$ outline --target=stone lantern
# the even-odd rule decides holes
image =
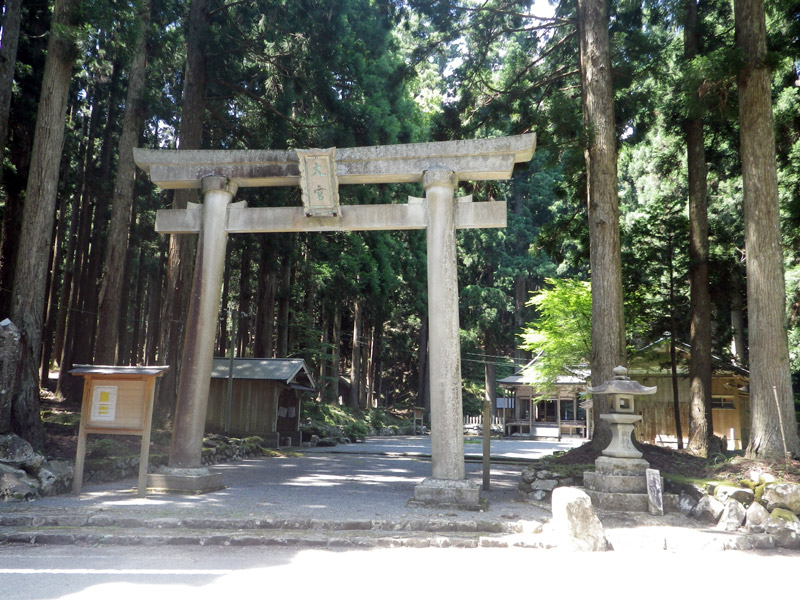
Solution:
[[[595,472],[584,472],[584,486],[594,505],[604,510],[642,512],[650,510],[654,514],[663,514],[664,508],[661,494],[662,482],[659,473],[650,469],[647,461],[642,458],[642,453],[634,446],[632,438],[634,425],[643,418],[635,412],[634,396],[654,394],[658,387],[646,387],[628,377],[626,368],[619,366],[614,369],[614,375],[612,379],[588,390],[593,394],[608,394],[611,398],[611,410],[605,414],[600,414],[599,418],[609,423],[612,436],[611,442],[595,461]],[[677,506],[677,498],[672,495],[663,495],[671,507]],[[648,485],[649,471],[653,474],[653,486]],[[651,486],[654,490],[652,499],[649,493]]]
[[[628,377],[626,368],[618,365],[613,371],[614,375],[612,379],[596,387],[590,387],[589,391],[593,394],[605,394],[610,396],[612,409],[608,414],[600,414],[599,418],[609,423],[611,428],[612,438],[608,447],[603,450],[602,454],[609,457],[639,459],[643,455],[634,446],[631,438],[635,423],[643,418],[639,415],[634,413],[635,404],[634,395],[648,395],[653,394],[657,391],[657,387],[646,387]]]

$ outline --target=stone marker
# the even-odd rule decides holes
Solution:
[[[646,478],[648,498],[648,509],[650,514],[655,515],[664,515],[662,482],[659,470],[648,468],[646,471]]]

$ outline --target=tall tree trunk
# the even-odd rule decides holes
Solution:
[[[276,349],[277,357],[284,357],[288,356],[289,341],[289,325],[291,293],[291,280],[292,276],[291,259],[288,255],[282,256],[281,269],[281,277],[280,288],[278,296],[277,335],[277,342]]]
[[[241,259],[240,278],[239,307],[238,338],[239,356],[244,358],[248,353],[249,342],[251,338],[251,304],[251,250],[246,235],[243,240]]]
[[[496,349],[490,333],[484,333],[484,353],[486,356],[484,366],[484,401],[488,401],[491,405],[491,415],[497,414],[497,395],[496,368],[495,359]],[[483,426],[491,426],[486,424]]]
[[[160,423],[171,421],[177,394],[186,317],[190,300],[195,259],[196,237],[187,235],[171,235],[170,240],[165,295],[161,319],[162,325],[162,336],[160,340],[160,363],[171,367],[160,380],[156,414]],[[200,149],[202,144],[203,123],[206,83],[204,40],[209,18],[209,0],[191,0],[186,36],[187,54],[184,83],[179,141],[179,149],[184,150]],[[197,201],[197,192],[193,190],[176,190],[173,199],[173,209],[185,209],[188,203]]]
[[[8,132],[8,124],[18,45],[21,17],[22,0],[5,0],[3,7],[4,17],[2,23],[2,37],[0,41],[0,166],[3,163]]]
[[[359,409],[360,388],[361,376],[361,341],[360,341],[362,329],[362,303],[360,299],[356,299],[354,304],[353,319],[353,333],[351,353],[351,359],[349,405],[355,410]]]
[[[587,147],[584,151],[587,175],[587,193],[590,247],[590,263],[592,294],[592,345],[591,382],[596,386],[612,378],[614,366],[626,364],[617,188],[617,158],[608,28],[609,24],[605,0],[578,0],[578,26],[580,42],[580,60],[583,118],[588,137]],[[610,443],[610,427],[596,417],[607,411],[608,399],[606,395],[595,395],[593,413],[596,419],[594,441],[595,448],[602,449]]]
[[[332,335],[331,367],[330,371],[331,385],[328,401],[334,404],[338,404],[339,394],[340,361],[341,343],[341,324],[342,320],[341,307],[341,303],[336,303],[333,320]]]
[[[48,294],[47,307],[43,337],[41,367],[41,386],[46,387],[49,382],[49,373],[52,361],[58,317],[58,301],[60,294],[59,282],[63,281],[62,266],[65,252],[65,240],[67,231],[69,227],[66,216],[69,195],[64,193],[59,202],[57,233],[53,249],[54,257],[51,268],[48,286]]]
[[[120,348],[129,350],[123,354],[128,360],[128,364],[135,365],[140,364],[142,343],[141,340],[143,328],[143,309],[146,277],[144,271],[145,249],[142,244],[139,251],[136,270],[138,275],[135,279],[136,283],[133,312],[134,323],[130,335],[130,340],[129,344],[124,343],[127,336],[120,333]]]
[[[147,41],[150,22],[151,0],[147,0],[140,6],[138,38],[128,76],[128,85],[122,129],[119,141],[119,156],[114,186],[111,218],[104,262],[104,271],[100,289],[98,335],[95,359],[99,364],[116,364],[119,324],[121,310],[120,301],[124,284],[124,270],[120,268],[128,254],[129,228],[134,197],[135,167],[133,159],[133,151],[144,123],[144,112],[142,102],[147,62]]]
[[[370,387],[373,400],[373,404],[380,406],[385,405],[385,402],[381,402],[382,392],[383,354],[383,341],[385,321],[381,319],[374,329],[371,361],[372,365],[372,374]]]
[[[689,258],[691,316],[690,335],[690,397],[688,450],[694,454],[707,457],[713,430],[711,404],[711,386],[712,380],[711,357],[711,304],[709,286],[708,260],[709,256],[707,184],[707,172],[704,145],[703,122],[700,108],[695,108],[683,123],[687,147],[689,202],[689,225],[690,229]],[[688,63],[698,55],[699,37],[697,26],[697,0],[686,0],[686,21],[684,31],[684,55]]]
[[[266,240],[262,238],[260,258],[260,264],[258,272],[258,282],[254,350],[254,356],[269,358],[273,357],[273,345],[275,310],[275,257],[271,247]]]
[[[423,407],[425,416],[429,415],[430,407],[430,392],[428,366],[428,318],[426,314],[421,320],[419,353],[418,358],[418,372],[417,393],[416,406]]]
[[[162,244],[159,260],[151,276],[148,290],[147,345],[145,355],[145,365],[151,365],[156,364],[158,347],[159,334],[161,330],[160,307],[162,296],[162,286],[165,276],[165,269],[166,255],[168,244]]]
[[[677,326],[676,317],[675,279],[674,264],[674,246],[671,231],[667,236],[668,246],[669,295],[670,325],[670,354],[671,378],[673,397],[673,409],[676,435],[677,449],[683,449],[683,441],[677,368],[676,351]]]
[[[739,365],[744,365],[748,363],[747,346],[745,342],[743,309],[744,311],[740,279],[736,273],[731,277],[731,327],[732,331],[731,346],[731,353],[735,362]]]
[[[327,314],[324,314],[321,326],[320,343],[321,350],[319,354],[318,363],[318,394],[317,398],[319,402],[325,402],[328,395],[329,386],[328,373],[330,369],[330,356],[329,345],[330,325]]]
[[[738,75],[741,157],[742,161],[750,359],[751,438],[746,452],[749,458],[771,459],[784,457],[784,442],[788,452],[798,456],[800,450],[791,384],[785,309],[785,289],[781,243],[779,205],[769,66],[766,59],[766,26],[763,0],[734,0],[736,41],[746,60]]]
[[[14,380],[0,382],[0,387],[13,390],[11,429],[38,449],[43,448],[44,434],[39,413],[39,369],[48,256],[52,235],[61,153],[63,145],[68,94],[73,64],[73,43],[63,35],[64,29],[71,27],[76,5],[76,0],[55,0],[52,22],[35,129],[33,152],[26,191],[19,251],[15,272],[11,311],[11,319],[22,333],[20,367],[14,375]]]

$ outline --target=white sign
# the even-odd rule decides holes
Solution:
[[[116,409],[118,389],[117,386],[96,386],[93,391],[92,403],[90,420],[95,422],[99,421],[108,422],[114,422],[116,415]]]

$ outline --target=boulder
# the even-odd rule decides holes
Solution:
[[[771,511],[776,508],[784,508],[791,511],[796,514],[800,513],[800,484],[786,483],[770,483],[765,486],[761,501],[765,504],[767,509]]]
[[[70,462],[61,460],[56,460],[52,461],[47,461],[42,464],[37,475],[40,485],[40,494],[43,496],[49,496],[54,495],[68,491],[71,486],[74,474],[74,470],[73,466]]]
[[[529,484],[537,479],[537,470],[532,467],[526,467],[521,474],[521,479],[523,483]]]
[[[748,531],[752,533],[761,533],[765,531],[765,525],[770,516],[768,511],[760,503],[754,502],[747,508],[745,524]]]
[[[711,496],[703,496],[694,508],[691,513],[696,519],[712,523],[717,523],[725,507],[723,503]]]
[[[0,463],[0,501],[22,501],[35,499],[38,495],[39,482],[35,479],[28,475],[25,471],[6,464]]]
[[[542,490],[551,491],[558,486],[558,480],[538,479],[530,484],[532,490]]]
[[[746,510],[743,504],[734,498],[728,498],[724,505],[724,508],[717,525],[718,529],[731,532],[736,531],[741,527],[745,520],[746,514]]]
[[[32,446],[24,439],[14,434],[0,435],[0,464],[4,464],[10,466],[23,469],[29,473],[35,473],[38,469],[44,460],[43,456],[35,452]]]
[[[697,506],[698,500],[690,493],[685,491],[681,491],[679,495],[679,509],[682,514],[687,515],[692,514],[693,509]]]
[[[613,549],[605,537],[603,527],[592,506],[591,499],[583,490],[571,487],[560,487],[553,490],[552,495],[552,522],[556,545],[560,548],[576,551],[605,551]]]
[[[0,380],[7,381],[12,380],[12,374],[16,373],[20,357],[22,353],[20,347],[21,335],[17,327],[8,319],[3,319],[0,323]],[[8,425],[11,421],[12,407],[12,396],[13,390],[8,387],[0,387],[0,424]]]
[[[733,498],[743,504],[748,505],[753,502],[755,495],[751,489],[724,484],[721,484],[716,487],[714,491],[714,497],[718,500],[724,503],[730,498]]]

